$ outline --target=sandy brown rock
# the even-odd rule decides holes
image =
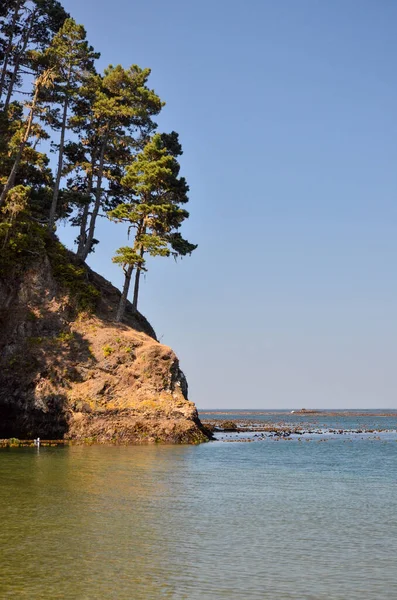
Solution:
[[[176,356],[170,348],[159,343],[151,326],[141,314],[133,314],[129,305],[124,324],[116,324],[113,320],[120,293],[111,284],[87,268],[86,273],[87,281],[101,292],[94,313],[78,312],[69,291],[64,288],[54,276],[52,264],[45,255],[14,281],[0,280],[0,438],[19,437],[64,438],[87,441],[132,443],[157,441],[179,443],[205,441],[207,435],[199,420],[194,403],[187,401],[187,384]]]

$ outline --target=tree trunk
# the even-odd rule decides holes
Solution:
[[[9,105],[11,101],[13,90],[17,77],[21,60],[21,59],[25,53],[30,37],[30,34],[32,30],[36,13],[36,11],[34,11],[31,16],[29,25],[25,33],[22,49],[18,53],[15,60],[14,67],[10,82],[8,87],[8,91],[4,106],[4,111],[7,111]]]
[[[99,160],[97,181],[95,195],[95,202],[93,211],[91,217],[87,237],[84,246],[78,256],[85,261],[91,249],[94,236],[96,221],[99,211],[101,205],[102,193],[101,187],[102,183],[103,175],[104,157],[108,139],[108,135],[106,132],[101,149]]]
[[[134,287],[134,291],[132,307],[134,312],[137,312],[139,290],[141,271],[141,267],[138,265],[136,270]],[[141,246],[140,254],[141,258],[143,258],[144,252],[144,250]]]
[[[66,125],[69,100],[68,96],[66,96],[64,106],[61,130],[60,142],[58,160],[57,172],[55,181],[54,186],[52,202],[50,210],[49,221],[48,226],[51,231],[54,226],[59,193],[60,182],[62,174],[64,148]]]
[[[78,244],[77,255],[81,256],[86,242],[87,228],[87,224],[91,202],[91,198],[90,200],[84,207],[82,213],[80,227],[80,233],[78,239]],[[95,165],[95,156],[91,155],[91,170],[87,176],[88,183],[87,188],[87,196],[91,197],[93,182],[93,176]]]
[[[6,197],[10,189],[14,186],[15,178],[17,173],[24,149],[26,145],[29,138],[32,126],[34,114],[37,102],[39,91],[40,86],[36,83],[36,88],[31,107],[27,123],[26,129],[15,159],[12,169],[5,185],[2,191],[0,198],[0,207],[5,203]]]
[[[11,28],[9,35],[8,42],[7,46],[5,50],[5,55],[2,70],[0,81],[0,100],[3,93],[9,60],[12,48],[15,29],[17,21],[19,16],[19,12],[21,3],[21,0],[19,0],[16,4],[12,21]]]
[[[125,279],[122,293],[120,299],[118,308],[116,316],[116,322],[121,322],[124,316],[131,278],[133,270],[133,265],[129,265],[125,273]]]
[[[80,229],[80,233],[78,238],[78,242],[77,255],[81,257],[86,242],[87,226],[88,217],[89,213],[90,203],[88,203],[84,206],[81,218]]]

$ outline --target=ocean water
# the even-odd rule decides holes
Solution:
[[[294,427],[298,426],[328,429],[384,429],[397,430],[397,410],[387,409],[357,410],[343,411],[325,410],[312,413],[302,413],[298,411],[284,410],[271,411],[249,410],[222,410],[200,411],[200,417],[205,420],[218,421],[232,420],[243,425],[250,423],[255,423],[259,426],[271,423],[284,424]]]
[[[22,448],[0,450],[0,598],[107,599],[284,599],[341,600],[397,598],[397,433],[390,432],[378,435],[354,435],[233,443],[217,441],[197,446],[100,447]]]

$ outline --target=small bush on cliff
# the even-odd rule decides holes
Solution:
[[[57,335],[57,341],[58,341],[62,343],[68,343],[74,340],[74,333],[72,332],[62,332]]]
[[[73,257],[60,242],[55,239],[44,226],[33,220],[23,204],[18,205],[18,211],[14,205],[6,204],[3,208],[0,220],[0,276],[11,278],[20,275],[36,261],[47,254],[51,264],[54,277],[70,296],[71,302],[78,311],[93,312],[101,292],[87,281],[87,272],[85,267],[74,264]]]
[[[8,202],[3,208],[0,215],[0,276],[16,276],[23,272],[32,261],[43,255],[45,248],[45,243],[46,231],[42,226],[31,218],[25,206],[22,204],[17,205],[13,203],[9,206]]]
[[[106,345],[102,348],[104,356],[104,357],[108,357],[109,356],[114,352],[114,350],[111,346],[107,345]]]
[[[71,255],[61,243],[52,239],[47,239],[47,251],[52,267],[54,276],[60,284],[63,287],[70,293],[71,300],[79,311],[84,311],[91,312],[95,309],[100,293],[96,288],[87,281],[87,272],[85,266],[79,266],[73,263]]]

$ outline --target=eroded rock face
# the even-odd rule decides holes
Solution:
[[[133,443],[157,441],[179,443],[205,441],[207,434],[199,421],[195,405],[187,399],[187,384],[176,356],[170,348],[159,343],[151,326],[142,315],[134,315],[128,306],[125,324],[116,324],[113,320],[119,296],[118,290],[100,276],[87,269],[87,279],[101,293],[94,314],[77,313],[70,295],[55,278],[49,259],[45,255],[16,281],[0,281],[0,438],[12,437],[29,438],[38,436],[46,439],[66,438],[85,441]]]

